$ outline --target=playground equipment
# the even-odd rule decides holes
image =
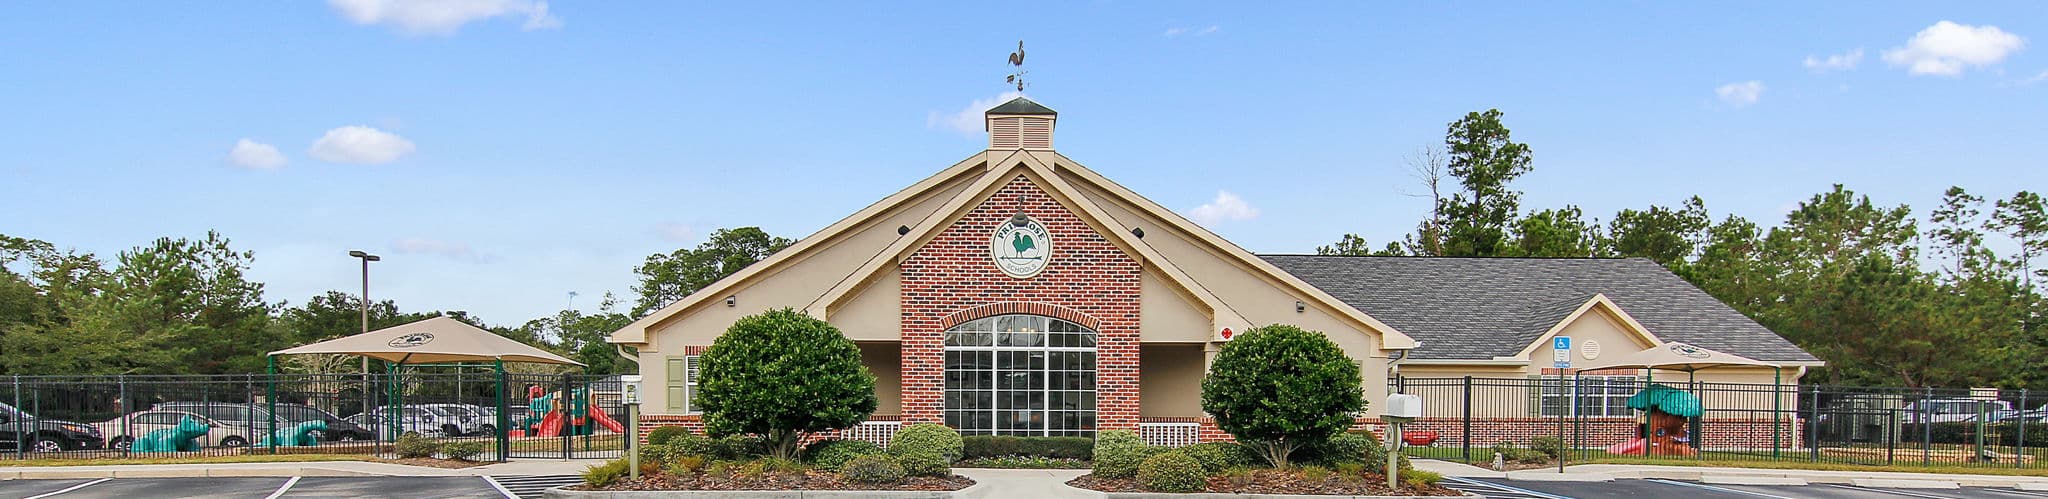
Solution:
[[[275,446],[313,446],[318,445],[318,439],[312,433],[328,430],[327,423],[323,420],[314,420],[300,423],[292,427],[278,429],[258,445],[268,446],[275,442]]]
[[[1698,417],[1704,412],[1699,398],[1693,394],[1665,385],[1652,383],[1642,391],[1627,399],[1627,406],[1633,409],[1646,411],[1649,422],[1647,439],[1643,435],[1609,447],[1605,450],[1611,454],[1636,455],[1695,456],[1699,452],[1691,445],[1692,437],[1686,429],[1689,418]],[[1649,446],[1648,452],[1644,448],[1645,444]]]
[[[529,386],[530,405],[523,426],[531,430],[527,435],[531,436],[550,437],[569,435],[593,435],[599,425],[614,433],[625,433],[624,426],[591,401],[591,394],[587,388],[573,388],[568,397],[561,397],[561,391],[545,392],[541,386]]]
[[[130,448],[130,452],[189,452],[201,450],[195,440],[207,434],[210,428],[207,424],[202,423],[188,416],[181,419],[175,427],[153,430],[132,444]]]

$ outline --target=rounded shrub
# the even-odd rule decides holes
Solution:
[[[653,429],[645,439],[649,445],[664,445],[669,443],[674,439],[681,436],[688,436],[692,433],[685,427],[681,426],[664,426]]]
[[[431,458],[441,450],[441,443],[422,437],[415,434],[401,435],[394,443],[394,452],[401,458]]]
[[[1252,452],[1240,445],[1230,442],[1210,442],[1184,447],[1177,450],[1196,460],[1206,472],[1213,473],[1220,472],[1227,469],[1252,465],[1258,459]]]
[[[803,434],[850,427],[867,419],[876,409],[875,376],[862,365],[858,346],[832,325],[788,307],[740,318],[703,353],[697,391],[692,402],[701,406],[708,435],[751,434],[765,436],[765,452],[784,459],[796,459]]]
[[[675,437],[670,440],[663,446],[669,457],[695,456],[710,457],[717,457],[713,454],[714,440],[700,435],[689,434]]]
[[[907,475],[941,477],[951,475],[950,462],[945,457],[931,451],[914,451],[896,457]]]
[[[847,462],[857,457],[883,454],[884,450],[879,446],[871,442],[858,440],[827,440],[813,443],[804,453],[807,460],[817,468],[829,471],[837,471]]]
[[[1360,463],[1383,462],[1385,455],[1378,439],[1369,434],[1353,433],[1339,433],[1324,441],[1312,444],[1303,449],[1304,461],[1325,466],[1334,466],[1347,463]]]
[[[1099,477],[1110,478],[1129,478],[1135,476],[1139,465],[1155,451],[1144,443],[1135,432],[1126,430],[1099,431],[1093,451],[1093,474]]]
[[[586,485],[593,488],[603,488],[614,484],[629,475],[629,463],[624,459],[616,459],[603,464],[590,466],[581,474]]]
[[[745,435],[729,435],[724,437],[710,440],[706,453],[713,458],[727,460],[745,460],[769,454],[769,443],[763,438]]]
[[[1136,477],[1140,487],[1149,491],[1171,493],[1184,493],[1205,490],[1207,474],[1200,463],[1194,458],[1182,452],[1168,451],[1146,458],[1138,467]]]
[[[888,484],[900,482],[906,475],[906,470],[889,455],[872,455],[860,456],[850,460],[843,465],[839,471],[842,478],[852,482],[870,484]]]
[[[1253,449],[1272,466],[1286,467],[1294,450],[1329,439],[1353,424],[1353,414],[1365,409],[1360,367],[1323,333],[1282,324],[1253,328],[1227,342],[1213,360],[1209,374],[1202,380],[1201,409],[1215,418],[1218,427]]]
[[[484,449],[484,443],[476,441],[449,442],[442,446],[442,451],[451,459],[462,461],[471,461],[483,453]]]
[[[949,463],[959,460],[963,454],[963,439],[957,431],[943,425],[931,423],[920,423],[905,427],[898,431],[890,440],[888,451],[891,455],[901,456],[920,451],[932,452],[942,457]]]

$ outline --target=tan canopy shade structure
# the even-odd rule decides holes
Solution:
[[[1742,366],[1780,368],[1780,364],[1763,361],[1712,350],[1685,343],[1672,341],[1664,343],[1644,350],[1617,357],[1604,364],[1582,368],[1586,370],[1621,369],[1658,369],[1691,372],[1709,368]]]
[[[272,352],[268,355],[333,354],[359,355],[402,364],[497,361],[581,365],[577,362],[490,332],[449,317],[442,316],[360,334]]]

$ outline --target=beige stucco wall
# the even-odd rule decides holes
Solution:
[[[893,342],[866,342],[860,343],[862,362],[876,378],[876,393],[878,402],[876,414],[892,415],[900,411],[901,375],[900,344]]]
[[[1205,375],[1204,362],[1204,345],[1199,343],[1144,343],[1140,349],[1140,417],[1195,417],[1203,415],[1200,409],[1200,382]]]
[[[1167,279],[1149,266],[1141,277],[1141,303],[1140,320],[1141,342],[1206,342],[1214,336],[1210,330],[1212,322],[1211,317],[1187,297],[1174,288]]]
[[[1616,356],[1637,352],[1656,344],[1626,329],[1627,325],[1603,306],[1596,305],[1560,330],[1557,335],[1572,337],[1572,351],[1569,358],[1575,367],[1599,364],[1603,358],[1610,360]],[[1539,338],[1534,344],[1536,349],[1523,359],[1530,362],[1529,374],[1540,374],[1540,369],[1554,366],[1552,338]],[[1589,341],[1597,341],[1601,351],[1598,358],[1587,358],[1583,346]]]
[[[1125,226],[1144,229],[1147,235],[1138,241],[1149,246],[1254,325],[1289,324],[1325,333],[1351,357],[1361,362],[1370,414],[1376,415],[1384,399],[1386,380],[1386,353],[1380,350],[1377,334],[1353,325],[1351,321],[1312,303],[1304,312],[1295,312],[1295,302],[1308,299],[1260,275],[1259,271],[1212,252],[1163,221],[1093,187],[1079,179],[1068,179],[1073,185]]]

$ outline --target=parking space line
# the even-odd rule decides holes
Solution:
[[[484,475],[479,477],[481,478],[503,495],[506,499],[520,499],[520,498],[494,479],[492,476]]]
[[[276,499],[280,497],[293,487],[302,478],[298,476],[291,477],[272,493],[268,495],[265,499]]]
[[[1873,488],[1841,485],[1837,484],[1817,484],[1836,488],[1907,496],[1912,497],[1931,499],[1953,499],[1947,496],[1943,496],[1908,492],[1896,489]]]
[[[101,478],[99,479],[84,483],[56,491],[34,496],[30,496],[23,499],[40,499],[55,496],[94,485],[112,480],[112,478]]]
[[[1473,480],[1457,477],[1445,476],[1444,479],[1459,483],[1478,486],[1495,488],[1542,499],[1576,499],[1570,497],[1551,494],[1509,486],[1494,482]]]
[[[1757,492],[1719,487],[1710,485],[1687,482],[1658,479],[1648,479],[1649,482],[1671,485],[1695,488],[1719,492],[1777,499],[1797,499],[1791,497],[1768,494]]]

